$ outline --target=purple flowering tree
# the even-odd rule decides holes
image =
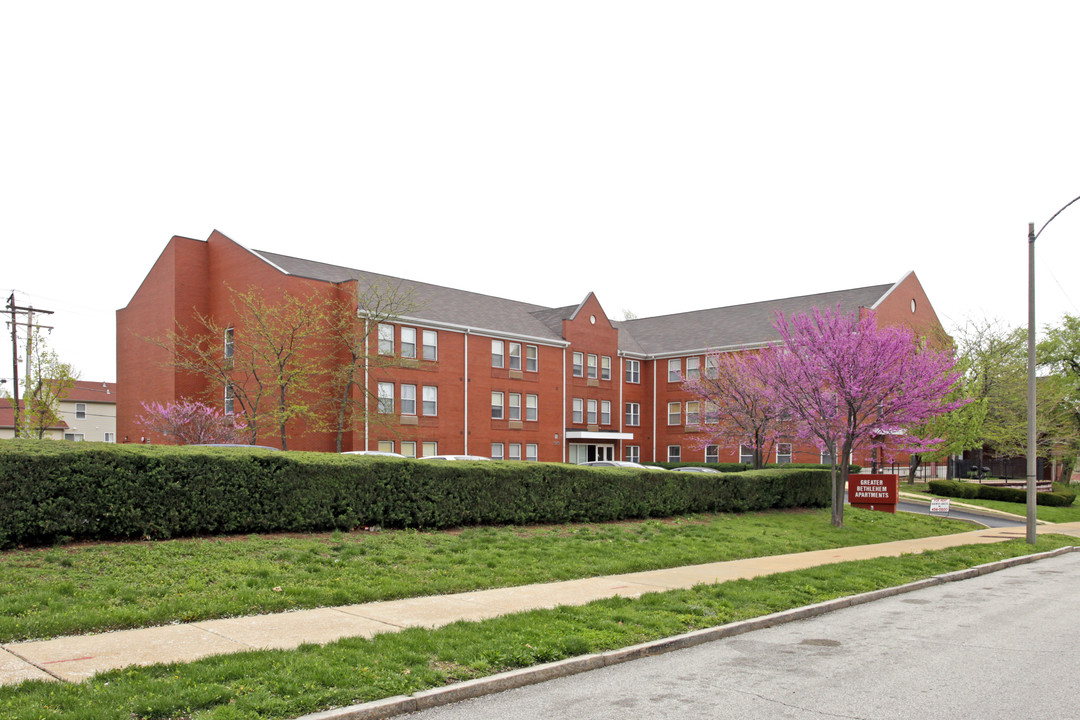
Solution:
[[[878,327],[873,312],[860,319],[857,314],[842,313],[839,305],[833,310],[796,315],[789,320],[780,312],[774,325],[783,340],[777,351],[766,356],[768,385],[777,403],[787,408],[798,422],[799,434],[832,456],[832,525],[841,528],[851,452],[854,447],[878,447],[889,453],[900,451],[917,452],[940,444],[940,438],[917,438],[908,430],[965,403],[945,399],[959,378],[951,352],[939,352],[927,347],[905,326]]]
[[[159,403],[142,403],[143,413],[136,418],[136,422],[149,431],[175,438],[177,444],[238,443],[246,443],[245,424],[231,415],[227,415],[220,409],[211,407],[200,402],[183,399],[166,405]]]

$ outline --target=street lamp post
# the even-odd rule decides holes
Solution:
[[[1026,512],[1027,526],[1026,539],[1029,544],[1035,544],[1037,540],[1036,521],[1036,467],[1037,463],[1036,438],[1036,411],[1035,407],[1036,393],[1035,370],[1035,272],[1034,267],[1035,249],[1035,241],[1041,233],[1059,214],[1074,203],[1080,200],[1078,196],[1058,210],[1042,227],[1037,234],[1034,230],[1034,223],[1029,223],[1028,240],[1028,382],[1027,413],[1027,480],[1026,497],[1027,501]]]

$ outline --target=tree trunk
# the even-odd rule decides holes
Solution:
[[[921,455],[916,453],[909,456],[908,484],[912,485],[915,484],[915,479],[916,473],[921,464]]]

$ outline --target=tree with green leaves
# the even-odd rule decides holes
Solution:
[[[60,403],[74,386],[80,375],[71,364],[61,361],[56,352],[49,347],[40,329],[33,327],[27,342],[27,366],[23,381],[24,391],[20,407],[14,409],[18,414],[19,433],[21,437],[43,439],[49,428],[55,428],[63,422],[59,412]]]

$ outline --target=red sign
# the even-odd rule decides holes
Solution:
[[[898,475],[892,474],[858,474],[849,476],[848,487],[848,498],[851,506],[888,512],[894,512],[898,501]]]

